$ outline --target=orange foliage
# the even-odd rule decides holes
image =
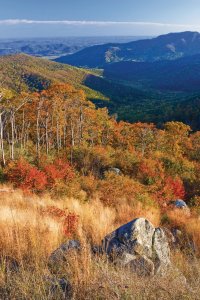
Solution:
[[[72,180],[75,176],[74,170],[73,169],[68,162],[60,159],[57,159],[52,163],[45,166],[44,171],[47,177],[48,182],[48,186],[49,188],[53,188],[56,184],[58,181],[62,181],[66,182]]]

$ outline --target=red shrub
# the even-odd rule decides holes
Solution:
[[[30,192],[43,192],[47,184],[47,178],[44,172],[43,172],[39,170],[35,167],[30,164],[25,160],[24,159],[20,159],[19,161],[13,162],[9,164],[6,170],[6,174],[9,181],[13,183],[16,188],[20,188],[25,191]]]
[[[168,177],[165,182],[166,188],[167,188],[172,191],[172,192],[174,196],[174,198],[179,198],[183,199],[185,196],[185,190],[182,180],[178,177],[174,178],[170,177]]]
[[[156,199],[161,205],[166,204],[166,203],[179,198],[180,199],[184,199],[185,195],[185,189],[182,181],[178,176],[174,178],[170,177],[165,178],[163,184],[155,194],[155,197]]]
[[[76,233],[78,226],[79,216],[76,214],[71,212],[67,212],[69,211],[65,209],[61,209],[54,206],[50,206],[50,207],[43,209],[43,214],[50,216],[62,224],[63,232],[65,236],[70,238],[71,237]]]
[[[51,164],[45,166],[44,171],[47,176],[48,184],[49,187],[52,188],[55,186],[58,181],[65,181],[65,182],[69,181],[74,178],[75,174],[73,169],[68,162],[64,161],[60,159],[57,159]]]

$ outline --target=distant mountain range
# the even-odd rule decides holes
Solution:
[[[109,42],[116,43],[126,43],[135,40],[143,39],[146,37],[142,37],[138,36],[136,37],[124,36],[108,36],[104,37],[76,37],[56,38],[52,38],[18,39],[0,39],[0,55],[5,55],[18,54],[22,53],[30,55],[39,57],[43,57],[51,59],[54,59],[61,56],[66,55],[72,54],[85,48],[94,45],[99,45],[104,44]]]
[[[174,60],[179,58],[193,55],[200,54],[200,33],[196,32],[184,32],[180,33],[171,33],[166,35],[162,35],[156,38],[140,40],[122,44],[118,43],[111,43],[103,45],[99,45],[86,48],[71,55],[63,56],[55,60],[58,62],[70,64],[76,66],[86,67],[91,68],[104,68],[106,64],[117,62],[127,61],[142,62],[152,62],[166,60]]]

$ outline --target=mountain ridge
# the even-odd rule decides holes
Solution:
[[[93,68],[103,68],[107,64],[115,62],[124,61],[140,61],[138,62],[146,61],[169,60],[171,60],[186,56],[198,54],[200,53],[200,33],[196,32],[186,31],[187,32],[175,33],[171,33],[164,35],[159,36],[155,38],[140,40],[122,44],[118,43],[113,43],[89,47],[77,52],[74,54],[61,57],[55,60],[57,62],[70,64],[75,66]]]

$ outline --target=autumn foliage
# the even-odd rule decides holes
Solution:
[[[48,164],[41,170],[34,166],[24,159],[21,158],[17,161],[10,163],[6,169],[6,175],[8,180],[13,183],[14,186],[23,190],[27,192],[42,192],[46,190],[51,190],[60,182],[66,183],[74,178],[75,174],[72,168],[68,162],[60,159],[55,160],[53,163]]]
[[[47,184],[47,178],[46,174],[42,171],[38,170],[35,166],[33,166],[23,159],[19,159],[19,160],[15,162],[11,162],[6,169],[6,175],[8,180],[13,183],[14,187],[19,188],[27,192],[40,192],[44,190]]]
[[[71,181],[75,176],[74,170],[73,169],[68,162],[61,159],[56,159],[54,162],[45,166],[44,171],[47,177],[48,187],[52,189],[53,188],[55,187],[56,183],[60,181],[64,181],[66,183],[67,181]]]
[[[52,217],[54,219],[58,222],[61,223],[62,227],[63,233],[66,237],[71,238],[76,234],[78,226],[79,218],[79,217],[76,213],[68,211],[67,209],[61,209],[55,206],[49,206],[49,207],[42,209],[42,214],[48,216]]]
[[[2,99],[2,112],[11,117],[4,123],[0,123],[2,127],[1,160],[2,168],[2,176],[16,187],[28,192],[38,193],[47,192],[60,197],[64,196],[73,197],[84,200],[89,200],[94,197],[99,199],[106,205],[115,207],[121,203],[130,203],[134,205],[138,202],[148,201],[160,206],[164,206],[173,199],[181,198],[191,203],[200,196],[200,178],[199,174],[200,166],[200,141],[198,132],[192,133],[190,127],[180,122],[169,122],[160,130],[154,124],[140,123],[131,124],[123,121],[117,122],[115,118],[109,115],[107,109],[103,108],[96,109],[93,103],[87,100],[83,91],[79,90],[68,84],[55,84],[42,91],[16,96],[6,93]],[[112,171],[118,169],[119,173]]]

